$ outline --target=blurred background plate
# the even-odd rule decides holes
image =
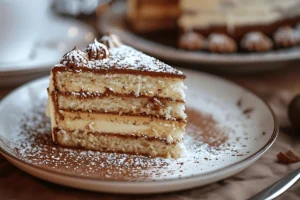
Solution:
[[[48,17],[47,22],[44,26],[41,33],[39,35],[39,39],[34,49],[29,58],[25,60],[12,63],[0,63],[0,87],[6,86],[17,85],[28,81],[40,76],[48,74],[53,65],[59,62],[63,54],[68,51],[72,49],[76,45],[80,49],[85,48],[87,44],[91,42],[95,38],[95,33],[93,29],[87,25],[77,20],[56,16],[53,14]]]
[[[237,73],[249,73],[274,70],[291,64],[300,59],[300,47],[291,48],[287,49],[272,51],[264,53],[245,53],[223,54],[219,54],[207,52],[195,51],[187,51],[180,49],[158,42],[160,39],[173,38],[175,40],[177,32],[175,31],[167,33],[157,33],[154,37],[154,41],[147,36],[138,35],[131,30],[126,20],[126,6],[125,2],[117,2],[111,5],[113,6],[98,19],[98,28],[100,32],[104,34],[108,32],[112,32],[120,36],[121,40],[125,43],[153,56],[172,64],[215,72]]]

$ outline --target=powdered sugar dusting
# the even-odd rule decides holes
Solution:
[[[209,39],[211,43],[220,44],[225,44],[228,40],[228,36],[227,36],[223,34],[219,34],[213,33],[214,34],[210,34]]]
[[[150,56],[146,55],[141,52],[134,49],[130,47],[125,45],[122,45],[116,48],[111,48],[110,51],[111,56],[105,59],[101,60],[89,61],[88,67],[90,68],[97,69],[103,69],[107,70],[112,69],[124,69],[144,71],[151,72],[159,72],[173,74],[178,74],[182,75],[183,73],[160,61]]]
[[[183,75],[182,71],[177,70],[166,64],[156,59],[128,46],[124,45],[120,43],[115,35],[111,35],[102,38],[101,41],[104,43],[100,43],[95,39],[94,43],[88,45],[88,46],[84,52],[76,49],[76,47],[71,51],[66,53],[61,60],[60,63],[70,68],[77,67],[76,71],[80,72],[81,68],[88,68],[97,70],[133,70],[147,72],[153,72],[171,74],[179,75]]]
[[[88,45],[87,50],[91,50],[97,52],[95,51],[99,51],[103,49],[104,50],[106,55],[109,55],[109,52],[107,48],[104,44],[100,43],[99,43],[95,38],[94,43]]]
[[[238,154],[238,150],[226,141],[228,136],[224,127],[221,128],[212,116],[203,114],[193,110],[188,110],[187,113],[189,117],[184,142],[186,149],[182,157],[178,159],[153,158],[144,156],[113,153],[108,153],[68,148],[57,146],[52,143],[51,135],[50,120],[44,115],[45,105],[37,106],[37,109],[29,111],[27,115],[22,116],[19,123],[21,127],[17,127],[12,134],[12,140],[5,142],[9,147],[12,154],[24,161],[33,165],[58,172],[72,175],[107,180],[152,181],[187,177],[198,173],[202,170],[203,162],[205,162],[213,167],[217,167],[215,161],[223,159],[224,154],[229,155]]]
[[[274,37],[275,41],[278,41],[288,39],[295,39],[296,37],[296,32],[290,27],[282,27],[280,28],[275,32]]]
[[[76,49],[76,47],[75,46],[73,50],[66,53],[62,58],[60,62],[60,64],[66,65],[70,64],[74,64],[80,66],[87,65],[88,63],[88,59],[86,53],[85,53],[81,51]]]
[[[95,38],[94,43],[89,44],[86,49],[87,54],[88,53],[90,61],[91,60],[95,60],[93,59],[100,60],[109,56],[109,52],[107,48],[104,44],[100,43],[99,43]]]
[[[253,42],[259,42],[263,39],[263,35],[259,32],[251,32],[249,33],[245,36],[246,41],[247,40]]]
[[[201,35],[197,33],[193,32],[188,32],[184,34],[181,38],[182,41],[184,42],[191,43],[198,42],[200,39],[200,41],[204,41],[204,37]]]

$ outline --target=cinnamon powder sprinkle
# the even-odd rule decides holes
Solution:
[[[249,114],[253,112],[255,110],[252,108],[248,108],[244,110],[243,113],[244,114]]]

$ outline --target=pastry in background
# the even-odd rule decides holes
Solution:
[[[226,35],[228,41],[234,40],[236,46],[243,50],[250,52],[262,52],[277,48],[291,47],[299,44],[299,33],[296,40],[293,27],[300,22],[300,0],[294,0],[212,0],[208,1],[200,0],[155,1],[137,0],[128,0],[128,19],[133,28],[137,32],[147,32],[161,30],[165,28],[178,28],[180,33],[178,41],[178,47],[189,50],[206,50],[223,53],[236,52],[239,48],[235,48],[232,44],[229,49],[227,45],[209,45],[205,48],[199,43],[199,39],[195,40],[196,37],[186,37],[191,33],[196,33],[202,36],[201,40],[211,40],[207,37],[212,34],[221,34]],[[262,35],[258,39],[263,41],[263,45],[257,45],[256,40],[248,41],[249,34],[253,32],[258,32]],[[247,40],[247,44],[245,47],[245,40]],[[287,30],[286,26],[291,28]],[[193,43],[197,40],[197,44]]]

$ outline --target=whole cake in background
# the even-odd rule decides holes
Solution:
[[[112,152],[119,152],[154,156],[171,157],[175,158],[180,156],[182,148],[181,142],[184,136],[186,123],[184,84],[185,75],[176,69],[121,43],[116,35],[108,35],[101,38],[100,43],[96,40],[87,47],[85,51],[81,51],[75,48],[63,56],[60,63],[51,70],[50,82],[48,90],[48,101],[47,116],[51,117],[52,135],[53,141],[58,144],[64,146]]]
[[[134,30],[141,33],[160,30],[167,28],[178,28],[180,33],[178,44],[180,48],[191,50],[206,50],[214,52],[229,53],[238,51],[259,52],[275,49],[295,46],[300,44],[300,26],[296,26],[300,21],[300,0],[211,0],[207,1],[203,0],[179,0],[171,1],[166,0],[158,1],[136,0],[128,0],[128,10],[127,14],[129,22]]]

